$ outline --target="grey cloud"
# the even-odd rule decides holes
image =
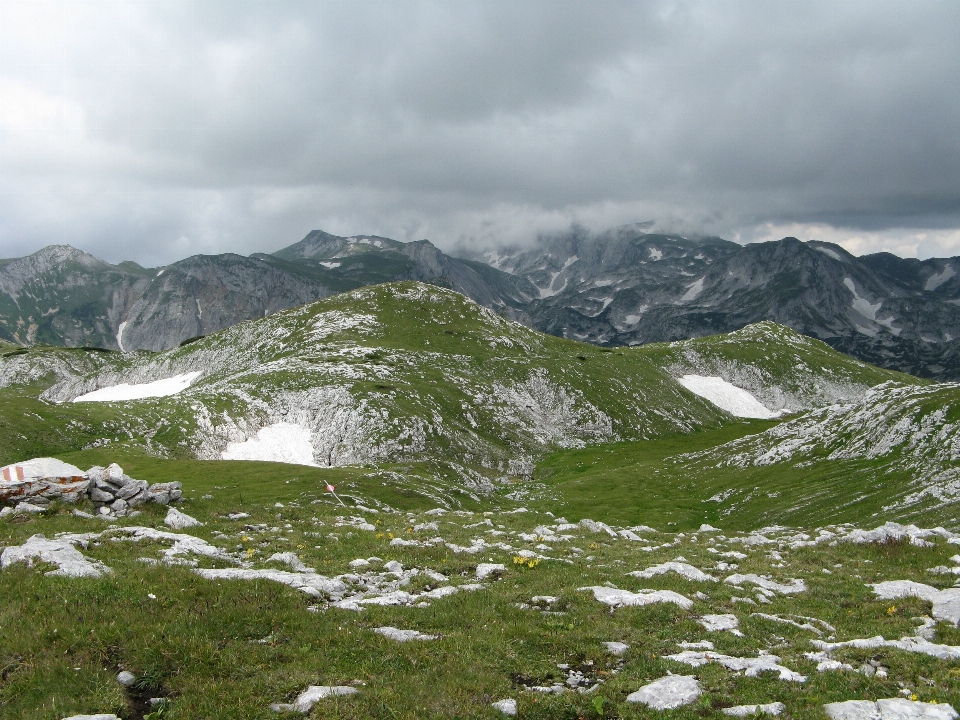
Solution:
[[[660,226],[745,240],[764,236],[772,226],[829,227],[832,240],[857,235],[860,249],[935,247],[960,254],[960,95],[953,90],[960,73],[960,5],[952,2],[378,2],[2,3],[0,17],[6,30],[0,58],[0,256],[29,252],[51,241],[68,242],[115,260],[127,257],[158,264],[195,252],[272,250],[294,241],[314,227],[345,233],[374,232],[406,239],[428,237],[439,244],[519,242],[578,221],[592,228],[654,218]],[[921,229],[941,234],[914,240]]]

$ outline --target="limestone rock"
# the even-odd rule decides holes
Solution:
[[[201,526],[203,523],[188,515],[170,507],[163,522],[168,526],[174,529],[183,529],[191,527]]]

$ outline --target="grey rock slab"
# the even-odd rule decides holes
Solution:
[[[642,571],[635,571],[628,573],[628,575],[644,579],[648,579],[658,575],[665,574],[671,572],[678,574],[688,580],[703,582],[711,581],[715,582],[717,578],[705,573],[697,568],[687,563],[671,561],[650,567]]]
[[[203,524],[194,518],[174,508],[170,507],[164,520],[165,524],[174,529],[183,529],[191,527],[201,526]]]
[[[484,563],[479,563],[476,569],[476,577],[479,581],[485,579],[492,575],[502,573],[506,570],[504,564]]]
[[[739,629],[739,622],[737,617],[732,614],[709,614],[701,617],[698,621],[708,632],[727,631],[742,637],[742,633]]]
[[[316,703],[326,698],[351,695],[357,692],[356,688],[349,686],[310,686],[297,697],[292,704],[272,704],[271,709],[278,712],[286,712],[293,711],[308,714]]]
[[[765,672],[777,672],[780,680],[804,683],[808,678],[779,664],[780,657],[775,655],[760,655],[754,658],[731,656],[709,651],[703,652],[690,650],[686,650],[679,653],[663,657],[695,667],[699,667],[708,663],[717,663],[730,670],[743,672],[747,677],[756,677]]]
[[[614,641],[602,642],[605,649],[610,653],[616,656],[622,656],[630,647],[630,645],[625,643]]]
[[[726,583],[736,586],[740,586],[745,583],[750,583],[767,590],[784,594],[792,594],[806,591],[806,587],[805,582],[801,579],[793,579],[787,584],[779,583],[755,574],[733,574],[724,579]]]
[[[425,634],[415,630],[404,630],[388,626],[373,629],[375,632],[389,639],[399,642],[407,642],[421,640],[423,641],[439,639],[438,635]]]
[[[341,580],[311,573],[302,573],[272,570],[264,570],[241,568],[230,568],[226,569],[198,569],[194,570],[199,576],[213,580],[248,580],[265,579],[283,584],[315,597],[326,596],[339,597],[349,589]]]
[[[775,716],[779,716],[785,709],[785,705],[780,702],[775,702],[764,704],[740,705],[721,709],[725,715],[737,717],[749,717],[758,714],[765,714]]]
[[[702,691],[695,676],[669,675],[646,685],[627,696],[626,701],[633,703],[642,703],[655,710],[668,710],[692,703],[699,697]]]
[[[491,704],[492,707],[505,715],[512,716],[517,716],[517,704],[515,699],[502,699]]]
[[[625,590],[603,586],[588,586],[588,587],[577,588],[581,591],[592,591],[596,600],[611,607],[634,606],[640,606],[657,603],[673,603],[685,609],[692,607],[693,601],[678,593],[666,590],[641,590],[636,593]]]
[[[0,569],[5,569],[16,563],[25,563],[31,568],[35,560],[58,565],[56,570],[48,571],[45,575],[68,577],[98,577],[111,572],[111,569],[99,562],[88,559],[77,550],[74,544],[85,541],[88,536],[82,535],[74,535],[50,540],[41,535],[33,535],[23,545],[6,547],[0,555]]]
[[[136,676],[132,673],[128,671],[121,671],[116,677],[117,682],[121,685],[125,687],[131,687],[136,681]]]
[[[941,590],[925,584],[912,581],[887,581],[871,585],[875,594],[881,599],[897,599],[905,597],[915,597],[932,603],[932,614],[934,618],[949,622],[956,626],[960,621],[960,588],[952,588]]]
[[[65,718],[62,720],[121,720],[119,717],[113,714],[94,714],[92,715],[76,715]]]
[[[826,704],[823,709],[831,720],[907,720],[913,718],[928,720],[952,720],[959,716],[951,705],[913,701],[902,698],[890,698],[875,702],[867,700],[853,700]]]

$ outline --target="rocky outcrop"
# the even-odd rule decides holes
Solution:
[[[177,481],[151,484],[130,477],[115,463],[107,467],[94,466],[85,472],[76,467],[53,458],[38,458],[2,467],[0,471],[0,503],[17,504],[18,512],[42,511],[54,500],[72,503],[89,498],[102,515],[124,515],[137,506],[150,502],[165,505],[175,502],[182,497],[182,484]]]
[[[533,327],[552,334],[608,346],[681,340],[733,331],[768,319],[820,340],[840,351],[879,366],[937,380],[960,380],[960,257],[928,260],[904,259],[886,253],[857,257],[830,243],[802,242],[795,238],[743,246],[716,238],[693,240],[677,236],[647,233],[643,227],[630,226],[595,235],[580,229],[542,239],[535,248],[519,252],[488,253],[481,258],[493,266],[531,280],[539,295],[524,309]]]

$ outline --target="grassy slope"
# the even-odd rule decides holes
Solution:
[[[84,552],[114,568],[113,574],[96,580],[43,577],[42,566],[4,569],[0,586],[0,719],[55,720],[74,713],[117,712],[129,720],[142,717],[113,679],[121,667],[142,679],[138,697],[165,696],[171,701],[164,720],[210,718],[251,720],[278,717],[267,708],[270,702],[289,701],[309,684],[365,683],[356,696],[318,703],[313,718],[497,718],[489,703],[504,697],[518,698],[521,718],[645,718],[655,714],[624,702],[627,694],[668,672],[697,675],[705,691],[701,700],[669,715],[680,720],[718,716],[721,706],[783,700],[791,718],[823,718],[821,704],[830,701],[897,696],[903,686],[923,700],[960,704],[957,664],[891,649],[843,650],[835,657],[856,667],[873,658],[890,668],[889,680],[849,673],[821,673],[802,654],[811,650],[812,633],[751,616],[752,611],[813,616],[836,626],[838,640],[882,634],[890,639],[913,633],[913,617],[930,612],[921,600],[877,601],[864,582],[907,578],[942,586],[951,580],[927,574],[925,568],[948,563],[956,548],[941,541],[930,549],[902,544],[781,549],[786,567],[773,567],[764,549],[721,544],[748,552],[737,572],[771,573],[775,579],[805,578],[810,591],[756,608],[731,601],[745,592],[721,583],[693,583],[671,575],[640,581],[624,573],[683,555],[697,567],[709,569],[716,561],[705,534],[696,542],[669,534],[653,535],[654,542],[679,544],[645,553],[637,543],[584,532],[547,555],[571,558],[572,564],[546,560],[533,568],[513,564],[510,553],[494,549],[471,557],[443,549],[389,547],[390,534],[430,538],[436,531],[410,533],[407,528],[435,517],[389,513],[366,517],[378,523],[378,533],[333,527],[339,508],[323,501],[322,488],[276,484],[275,468],[263,468],[267,480],[217,464],[214,472],[185,474],[187,498],[182,508],[207,523],[191,532],[223,548],[251,548],[258,567],[273,552],[293,551],[325,575],[347,572],[350,559],[373,556],[441,571],[458,583],[471,581],[476,563],[491,560],[507,564],[505,578],[478,591],[436,601],[430,608],[370,607],[360,614],[332,609],[316,614],[305,610],[318,601],[272,582],[205,581],[184,567],[145,566],[137,557],[157,557],[163,545],[103,542]],[[748,679],[714,665],[694,669],[661,657],[678,650],[676,643],[710,638],[722,653],[754,657],[758,648],[770,648],[790,668],[811,676],[805,684],[786,683],[768,675]],[[611,611],[577,588],[609,581],[626,589],[653,588],[708,595],[687,612],[669,604]],[[0,522],[0,544],[18,544],[37,532],[100,530],[103,524],[73,518],[66,508],[51,516]],[[564,680],[557,663],[592,668],[605,683],[592,695],[545,696],[522,690],[521,678],[545,684]],[[493,515],[488,516],[516,547],[534,548],[508,533],[555,521],[543,514]],[[711,611],[737,614],[746,637],[704,632],[694,618]],[[465,545],[485,529],[465,529],[485,516],[444,517],[439,532],[448,540]],[[441,634],[438,641],[398,645],[371,632],[386,625]],[[558,595],[558,616],[515,607],[535,595]],[[621,671],[599,643],[610,639],[631,644]],[[147,508],[143,516],[120,523],[158,525],[161,508]],[[960,631],[940,625],[937,642],[960,644]],[[243,523],[262,523],[277,530],[260,533],[243,529]],[[240,509],[253,515],[239,524],[223,516]],[[567,549],[573,544],[586,551],[578,558]]]

